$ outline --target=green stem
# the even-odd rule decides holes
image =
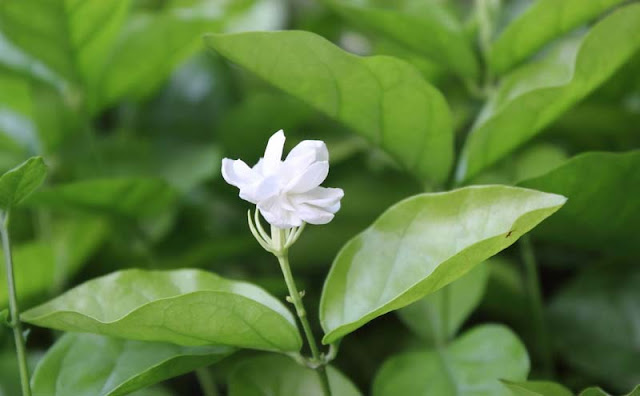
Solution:
[[[533,248],[529,235],[524,235],[521,239],[520,243],[522,260],[524,268],[524,276],[525,286],[529,300],[534,329],[538,339],[542,368],[546,376],[554,377],[554,368],[552,352],[550,344],[550,338],[547,324],[545,319],[544,306],[538,270]]]
[[[298,290],[290,268],[287,249],[276,254],[288,289],[291,301],[295,308],[298,317],[301,324],[310,349],[313,360],[319,365],[315,369],[319,376],[324,396],[331,396],[331,392],[327,372],[321,358],[320,352],[312,332],[302,300],[301,295]],[[279,245],[284,238],[284,230],[278,229],[272,229],[272,236],[275,245]]]
[[[22,391],[23,396],[31,396],[31,391],[29,381],[29,372],[27,363],[25,343],[21,323],[19,319],[19,311],[16,291],[11,248],[8,225],[9,225],[9,212],[0,212],[0,222],[1,224],[0,231],[4,253],[8,286],[8,290],[10,309],[10,324],[13,330],[20,376]]]
[[[204,395],[207,396],[218,396],[218,390],[214,379],[207,367],[196,370],[196,375],[197,377]]]

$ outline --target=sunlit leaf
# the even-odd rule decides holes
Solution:
[[[96,335],[67,333],[59,339],[38,364],[31,380],[34,396],[109,396],[126,395],[132,392],[168,379],[217,362],[232,353],[233,349],[229,347],[211,346],[187,347],[164,343],[156,343],[125,340]]]
[[[279,355],[266,355],[244,360],[235,367],[229,378],[229,396],[287,396],[291,395],[322,396],[323,394],[320,381],[318,375],[314,370],[301,366],[288,357]],[[337,396],[357,396],[361,394],[357,389],[346,377],[333,367],[327,366],[327,372],[332,393]]]
[[[542,61],[528,64],[506,76],[496,92],[480,114],[465,144],[457,173],[457,181],[465,181],[506,155],[536,135],[568,109],[604,82],[640,48],[640,3],[620,8],[595,25],[589,32],[579,38],[566,41]]]
[[[358,57],[345,52],[321,37],[308,32],[298,31],[262,32],[225,35],[209,35],[205,38],[208,45],[220,54],[288,93],[302,100],[314,108],[343,123],[387,151],[407,169],[422,179],[443,183],[449,172],[452,160],[452,132],[450,112],[442,94],[422,79],[419,72],[407,63],[391,57]]]
[[[35,157],[28,160],[22,164],[0,176],[0,211],[6,211],[21,202],[31,194],[41,185],[45,178],[47,173],[47,167],[41,157]]]
[[[410,2],[393,7],[384,7],[376,6],[374,1],[354,1],[326,0],[329,6],[340,15],[355,25],[385,36],[411,49],[451,68],[458,74],[464,77],[475,78],[478,73],[479,67],[470,42],[464,31],[460,22],[445,8],[434,2]]]
[[[126,270],[89,281],[42,305],[23,313],[22,320],[40,326],[69,331],[89,332],[136,340],[168,342],[187,346],[210,345],[226,345],[269,350],[292,351],[300,349],[301,341],[294,318],[284,305],[260,288],[251,284],[222,278],[210,272],[186,269],[164,272],[160,271]]]
[[[634,197],[640,197],[640,150],[626,153],[587,153],[576,156],[555,169],[541,176],[523,181],[520,186],[565,195],[570,199],[564,209],[536,231],[541,238],[575,246],[586,249],[599,249],[617,252],[632,252],[640,250],[640,234],[636,232],[640,219],[640,207]]]
[[[374,380],[373,389],[373,396],[400,395],[413,395],[417,396],[444,395],[475,396],[481,394],[496,396],[510,396],[510,391],[500,383],[500,379],[519,381],[526,379],[529,369],[529,359],[525,347],[515,334],[505,327],[496,325],[483,325],[470,330],[445,348],[423,350],[401,354],[390,358],[382,367]]]
[[[531,3],[530,7],[508,25],[491,46],[489,57],[489,62],[492,69],[498,72],[503,72],[531,55],[549,41],[600,15],[609,8],[624,2],[624,0],[607,0],[587,2],[580,0],[542,0]]]
[[[504,186],[475,186],[443,193],[423,194],[409,198],[391,207],[370,227],[345,245],[336,258],[324,286],[320,310],[321,323],[326,333],[323,341],[329,344],[383,314],[408,305],[461,277],[476,265],[509,246],[521,236],[560,208],[566,200],[563,196]]]
[[[480,302],[483,296],[489,276],[489,269],[487,265],[483,264],[477,266],[462,277],[437,291],[398,311],[401,320],[418,335],[425,339],[432,345],[441,345],[447,342],[452,336],[456,334],[463,323]]]

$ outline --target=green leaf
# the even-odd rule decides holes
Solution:
[[[529,8],[508,25],[491,46],[488,60],[491,68],[495,71],[501,73],[527,58],[553,39],[566,33],[586,22],[597,17],[605,11],[617,4],[623,3],[625,0],[607,0],[587,2],[580,0],[541,0],[532,3]]]
[[[579,395],[580,396],[611,396],[610,394],[602,390],[601,388],[597,387],[591,387],[582,391]],[[623,396],[640,396],[640,386],[636,386],[631,392]]]
[[[148,217],[162,212],[176,200],[176,192],[163,180],[148,178],[105,178],[79,181],[67,184],[55,186],[38,192],[28,201],[28,205],[50,208],[75,209],[92,213],[117,215],[127,217]]]
[[[505,186],[475,186],[443,193],[421,194],[402,201],[389,209],[370,227],[345,245],[336,258],[324,286],[320,308],[321,323],[326,333],[323,343],[331,343],[384,313],[404,307],[458,279],[478,264],[514,243],[517,239],[560,208],[567,199],[561,196]]]
[[[565,208],[536,231],[541,238],[588,249],[608,250],[614,252],[638,252],[640,248],[640,235],[637,231],[637,227],[640,222],[640,208],[636,200],[631,197],[640,197],[640,149],[626,153],[586,153],[574,157],[555,169],[542,176],[520,182],[521,186],[564,195],[568,197],[569,201]]]
[[[42,61],[55,72],[72,82],[85,82],[96,78],[96,72],[109,55],[109,49],[127,14],[130,0],[106,0],[94,2],[71,0],[59,0],[52,2],[40,0],[22,0],[17,2],[4,2],[0,8],[0,23],[8,37],[24,50]]]
[[[573,393],[565,387],[557,383],[542,381],[530,381],[516,382],[503,380],[503,384],[511,391],[512,396],[573,396]]]
[[[619,9],[598,23],[586,34],[580,38],[568,40],[542,61],[528,64],[505,77],[499,88],[480,114],[465,144],[457,171],[457,181],[466,181],[536,135],[568,109],[603,83],[640,48],[640,4],[635,3]]]
[[[384,8],[373,5],[374,1],[349,1],[327,0],[328,5],[340,15],[351,23],[384,36],[414,51],[451,68],[462,77],[476,78],[479,72],[479,66],[471,45],[460,23],[453,14],[449,13],[447,9],[439,4],[420,1],[393,7]]]
[[[425,339],[433,346],[442,345],[458,332],[459,328],[480,302],[484,294],[489,276],[489,268],[485,264],[477,266],[459,279],[414,303],[398,311],[401,320],[418,335]]]
[[[270,354],[256,357],[242,361],[234,369],[229,378],[229,396],[285,396],[294,395],[317,396],[323,395],[320,381],[318,375],[314,370],[301,366],[288,357]],[[337,396],[357,396],[361,394],[357,389],[346,377],[333,367],[327,366],[327,372],[332,393]]]
[[[226,279],[205,271],[185,269],[165,272],[138,270],[133,269],[117,272],[87,282],[48,302],[22,314],[22,320],[36,325],[67,331],[89,332],[136,340],[167,342],[188,346],[207,345],[227,345],[267,350],[296,351],[301,348],[301,341],[294,318],[284,305],[260,288],[251,284]]]
[[[214,363],[226,357],[234,351],[231,347],[211,346],[187,347],[164,343],[155,343],[124,340],[96,335],[67,333],[58,340],[39,363],[33,375],[32,384],[34,396],[107,396],[126,395],[143,388]]]
[[[640,297],[640,267],[632,264],[623,266],[607,263],[603,265],[590,267],[558,292],[550,305],[549,315],[554,337],[554,342],[563,359],[572,366],[608,384],[615,389],[626,390],[640,383],[640,373],[637,362],[640,361],[640,351],[637,347],[637,341],[640,337],[640,312],[637,308]]]
[[[14,246],[13,253],[15,265],[14,274],[19,301],[27,300],[45,293],[62,289],[65,284],[87,261],[104,240],[107,234],[107,225],[102,219],[94,218],[59,220],[55,222],[51,240],[39,240]],[[3,266],[0,270],[0,306],[8,305],[8,294],[4,259],[0,257],[0,262]]]
[[[0,176],[0,211],[7,211],[12,207],[18,204],[31,194],[41,185],[45,178],[47,173],[47,167],[41,157],[35,157],[30,159],[13,169]]]
[[[467,332],[449,346],[443,348],[404,353],[393,357],[385,362],[374,380],[373,389],[373,396],[400,395],[446,395],[473,396],[481,394],[495,396],[509,396],[510,392],[500,383],[499,379],[506,379],[514,381],[521,381],[526,379],[529,369],[529,360],[525,347],[515,334],[507,328],[499,325],[482,325]]]
[[[443,183],[449,174],[453,152],[453,141],[451,113],[441,93],[424,81],[419,72],[407,63],[391,57],[359,57],[345,52],[321,37],[308,32],[298,31],[279,32],[257,32],[226,35],[207,35],[205,39],[210,48],[286,92],[300,99],[321,112],[343,123],[387,151],[407,169],[422,179]]]

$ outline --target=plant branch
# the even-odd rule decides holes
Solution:
[[[312,332],[302,300],[302,295],[298,290],[290,268],[287,248],[275,253],[278,259],[290,296],[290,302],[294,305],[296,313],[301,324],[314,361],[319,364],[315,369],[319,376],[324,396],[331,396],[331,392],[328,377],[323,360]],[[272,227],[272,238],[275,245],[278,245],[286,240],[284,230]]]
[[[9,231],[9,212],[4,212],[0,211],[0,231],[6,268],[10,309],[10,325],[13,330],[21,384],[23,396],[31,396],[29,369],[27,363],[26,350],[22,327],[19,317],[19,311],[16,291]]]
[[[554,377],[554,369],[553,358],[550,343],[549,333],[545,317],[543,300],[537,265],[531,241],[529,235],[525,235],[520,239],[521,254],[524,270],[524,281],[530,306],[534,328],[541,353],[541,362],[545,375]]]

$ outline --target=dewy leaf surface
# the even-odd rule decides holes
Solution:
[[[621,66],[631,58],[640,47],[640,4],[636,3],[619,9],[595,25],[590,31],[580,38],[566,41],[542,61],[528,64],[507,75],[496,92],[480,114],[464,146],[456,177],[459,182],[467,180],[494,163],[536,135],[568,109],[603,83]]]
[[[640,235],[637,231],[640,223],[640,206],[637,201],[640,196],[640,149],[626,153],[585,153],[572,158],[560,166],[544,175],[521,182],[520,186],[563,195],[568,197],[569,201],[562,211],[535,231],[541,238],[586,249],[600,249],[620,253],[640,251]]]
[[[41,185],[45,178],[47,173],[47,168],[41,157],[35,157],[28,160],[22,164],[0,176],[0,211],[6,211],[21,202]]]
[[[7,36],[24,50],[41,60],[51,69],[68,80],[74,82],[84,82],[94,79],[98,68],[109,55],[109,49],[119,30],[128,12],[130,0],[102,0],[98,1],[64,0],[49,1],[43,0],[4,1],[0,6],[0,24]]]
[[[341,16],[356,25],[383,35],[413,51],[451,68],[461,76],[471,78],[477,77],[479,69],[477,61],[468,38],[456,17],[439,4],[420,1],[389,8],[378,7],[373,5],[374,1],[362,1],[327,0],[328,5]]]
[[[135,340],[167,342],[188,346],[209,345],[226,345],[266,350],[297,351],[301,346],[301,341],[294,318],[284,305],[262,289],[249,283],[228,280],[206,271],[185,269],[172,271],[125,270],[89,281],[46,303],[23,313],[22,320],[36,325],[60,330],[95,333]]]
[[[640,311],[637,304],[640,299],[640,268],[634,263],[627,265],[613,265],[616,263],[604,263],[589,268],[559,291],[550,304],[549,317],[554,336],[554,342],[558,352],[565,362],[581,371],[586,373],[615,389],[627,390],[640,383],[640,372],[637,365],[640,360],[640,350],[637,343],[640,338]]]
[[[567,199],[559,195],[505,186],[475,186],[442,193],[416,195],[391,207],[370,227],[347,243],[338,254],[325,283],[320,308],[321,323],[326,333],[323,342],[328,343],[335,341],[378,316],[410,304],[461,277],[476,265],[509,246],[521,236],[560,208]]]
[[[489,277],[489,268],[487,264],[481,264],[444,288],[432,293],[412,304],[398,311],[399,318],[415,333],[426,340],[432,345],[442,345],[458,332],[460,327],[480,302],[484,294]]]
[[[322,396],[323,393],[318,375],[314,370],[301,366],[288,357],[280,355],[270,354],[244,360],[235,367],[229,378],[229,396],[290,396],[294,395],[315,396]],[[353,384],[341,373],[331,366],[327,366],[327,372],[332,393],[337,396],[357,396],[362,395]]]
[[[597,17],[605,11],[617,4],[623,3],[625,0],[600,0],[596,1],[570,0],[559,1],[555,0],[540,0],[533,3],[520,15],[505,28],[491,46],[488,60],[491,68],[497,72],[503,72],[530,56],[551,40],[568,32],[586,22]]]
[[[510,391],[500,383],[499,379],[518,381],[526,380],[529,370],[529,359],[525,347],[515,334],[506,327],[498,325],[482,325],[469,331],[453,342],[450,346],[397,355],[385,362],[376,377],[373,386],[373,396],[387,396],[405,395],[420,396],[443,395],[472,396],[484,395],[499,396],[510,396]]]
[[[255,32],[226,35],[207,35],[206,40],[209,47],[277,87],[298,98],[325,114],[343,123],[387,151],[405,168],[424,180],[442,182],[448,177],[453,155],[453,139],[451,115],[447,104],[441,93],[425,81],[417,70],[407,63],[392,57],[359,57],[343,51],[325,39],[312,33],[300,31],[280,32]]]
[[[166,343],[156,343],[126,340],[96,335],[67,333],[59,339],[40,361],[33,375],[32,384],[34,396],[113,396],[126,395],[137,390],[217,362],[233,352],[233,348],[218,346],[185,347]]]
[[[116,178],[96,179],[79,181],[67,184],[54,186],[40,191],[32,196],[28,203],[30,205],[51,208],[74,209],[91,213],[110,214],[128,217],[145,217],[160,213],[172,204],[176,197],[176,192],[163,180],[151,178],[130,178]]]

